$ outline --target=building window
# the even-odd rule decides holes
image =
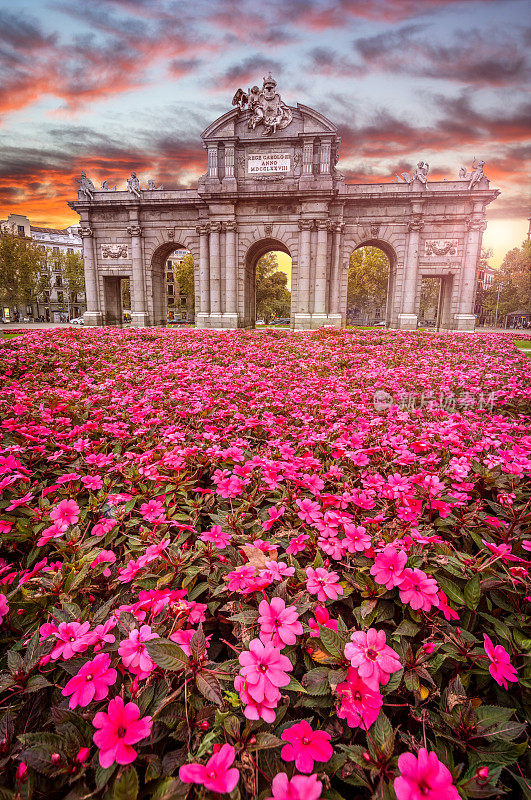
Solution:
[[[170,284],[169,284],[167,288],[168,288],[168,294],[172,296],[174,295],[174,285]]]
[[[52,251],[54,254],[58,254],[59,252],[59,247],[52,247]]]
[[[49,303],[50,301],[50,291],[46,290],[43,293],[45,303]]]
[[[57,301],[60,305],[61,304],[64,302],[64,295],[62,291],[58,291],[57,294]]]
[[[21,237],[25,237],[25,229],[23,225],[19,225],[17,226],[18,236]]]
[[[56,275],[55,286],[60,287],[63,285],[62,282],[62,278],[59,274],[57,277]]]

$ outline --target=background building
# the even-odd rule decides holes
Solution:
[[[78,253],[82,258],[82,240],[77,226],[70,226],[64,229],[45,228],[31,225],[30,220],[25,215],[11,214],[6,220],[0,220],[0,229],[9,234],[31,239],[41,249],[46,252],[47,258],[43,261],[40,290],[33,306],[22,310],[22,317],[37,319],[42,318],[46,321],[55,322],[68,322],[69,319],[82,316],[86,308],[85,291],[69,291],[68,279],[64,276],[60,258],[53,257],[68,253]],[[13,316],[16,317],[17,311],[13,311]]]

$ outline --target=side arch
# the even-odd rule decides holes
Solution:
[[[344,240],[341,256],[341,271],[340,275],[341,285],[341,311],[342,317],[346,322],[347,311],[348,276],[350,257],[353,252],[364,247],[374,247],[382,251],[386,256],[389,262],[389,270],[387,292],[385,320],[387,327],[396,327],[400,299],[398,295],[399,287],[399,253],[403,258],[404,246],[400,235],[391,236],[385,239],[378,236],[374,236],[369,232],[357,236],[349,237]]]

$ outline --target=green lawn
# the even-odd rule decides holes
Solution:
[[[531,340],[515,340],[514,343],[516,347],[524,352],[531,358]]]

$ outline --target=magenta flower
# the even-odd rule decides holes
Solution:
[[[61,526],[65,529],[70,525],[76,524],[79,518],[79,507],[74,500],[63,500],[51,510],[50,515],[51,519],[59,526]]]
[[[273,795],[264,800],[321,800],[322,784],[315,774],[309,776],[295,775],[289,780],[286,773],[278,773],[273,779],[272,786]]]
[[[6,596],[4,594],[0,594],[0,624],[2,623],[3,619],[7,614],[9,610],[9,606],[8,605]]]
[[[293,667],[289,659],[270,643],[264,644],[258,639],[253,639],[249,645],[249,650],[243,652],[238,656],[241,667],[240,674],[247,680],[247,691],[254,700],[260,702],[266,701],[273,702],[279,697],[279,687],[285,686],[291,681],[287,672],[291,672]]]
[[[379,691],[371,689],[359,675],[355,668],[349,667],[347,675],[347,680],[336,687],[336,692],[341,699],[341,705],[337,712],[338,717],[346,720],[350,728],[360,727],[366,729],[372,725],[379,715],[383,702],[383,698]]]
[[[170,640],[176,642],[181,648],[184,653],[189,657],[191,656],[190,642],[196,632],[194,629],[182,630],[182,629],[176,631],[169,636]],[[206,647],[209,647],[212,635],[208,635],[206,638]]]
[[[146,649],[144,642],[148,641],[154,638],[158,638],[158,634],[152,632],[151,627],[147,625],[142,625],[140,630],[135,629],[130,633],[128,638],[121,642],[119,646],[118,651],[126,668],[140,679],[146,678],[153,670],[155,666]]]
[[[239,695],[241,701],[244,706],[244,716],[250,720],[257,720],[262,719],[268,723],[275,722],[276,714],[275,710],[281,697],[279,690],[272,700],[265,699],[261,702],[255,701],[249,694],[247,690],[247,684],[245,680],[241,675],[236,675],[234,682],[234,686]]]
[[[432,605],[437,607],[439,603],[438,596],[438,589],[436,581],[432,578],[428,577],[422,570],[415,568],[416,569],[405,568],[402,573],[399,588],[400,598],[403,603],[409,603],[414,610],[418,610],[429,611]]]
[[[150,735],[152,724],[151,716],[140,718],[140,711],[138,706],[132,702],[125,704],[120,696],[109,701],[107,712],[97,712],[93,721],[94,727],[98,729],[93,736],[93,741],[100,750],[99,757],[100,764],[104,769],[110,767],[114,762],[124,765],[133,762],[137,756],[137,751],[131,746]]]
[[[386,633],[382,630],[378,631],[374,628],[370,628],[367,632],[357,631],[351,635],[351,642],[345,646],[345,657],[349,659],[352,666],[358,669],[359,676],[364,680],[368,687],[374,690],[378,690],[380,684],[385,686],[389,681],[391,674],[399,670],[401,666],[398,654],[386,644]]]
[[[239,773],[237,769],[231,767],[235,759],[235,748],[229,744],[225,744],[211,756],[205,766],[198,763],[185,764],[179,768],[179,777],[182,782],[200,784],[210,791],[222,794],[231,792],[237,785],[239,778]]]
[[[389,590],[401,583],[404,568],[407,561],[407,554],[402,550],[398,550],[394,547],[388,544],[376,557],[370,572],[373,576],[376,583],[383,585]]]
[[[90,622],[87,621],[83,623],[75,622],[70,623],[62,622],[53,633],[58,640],[51,653],[52,660],[56,660],[61,656],[65,661],[85,651],[93,642],[93,636],[90,632]]]
[[[204,542],[213,544],[218,549],[224,549],[230,543],[231,537],[230,533],[222,531],[221,526],[215,524],[210,530],[202,533],[199,538]]]
[[[258,618],[258,622],[261,626],[260,635],[262,642],[266,643],[271,641],[274,646],[280,649],[287,645],[293,645],[296,641],[296,636],[302,634],[303,630],[302,625],[298,620],[299,616],[295,606],[286,606],[284,600],[278,597],[273,597],[270,604],[264,599],[259,605],[260,616]]]
[[[94,700],[99,701],[108,696],[109,686],[116,682],[117,672],[114,668],[110,668],[110,656],[106,653],[102,653],[82,666],[74,677],[69,680],[62,692],[65,697],[71,695],[69,705],[72,710],[78,706],[84,707]]]
[[[518,682],[517,671],[511,664],[509,654],[502,645],[498,645],[494,646],[492,640],[484,633],[484,646],[485,652],[490,660],[489,672],[496,682],[505,689],[509,689],[507,681],[512,682]]]
[[[337,632],[338,628],[338,621],[330,618],[329,613],[326,608],[319,605],[317,605],[315,609],[315,618],[309,618],[308,624],[311,629],[310,633],[310,637],[320,637],[319,625],[326,627]]]
[[[361,552],[371,547],[371,538],[369,534],[367,534],[365,526],[357,526],[347,522],[344,527],[345,535],[345,543],[349,552]]]
[[[453,784],[452,775],[446,766],[440,761],[435,753],[422,748],[418,754],[418,760],[413,753],[404,753],[399,756],[398,763],[401,775],[394,780],[394,789],[398,800],[460,800],[460,795]]]
[[[140,508],[140,513],[145,520],[152,523],[159,521],[164,517],[164,505],[160,500],[152,499],[145,503],[143,503]]]
[[[323,602],[327,600],[336,600],[339,596],[343,594],[343,589],[339,584],[339,575],[334,571],[329,572],[323,568],[316,568],[308,567],[306,570],[307,579],[306,586],[308,592],[312,594],[316,594],[319,601]]]
[[[300,552],[304,550],[306,546],[305,542],[311,538],[306,534],[303,533],[291,538],[289,544],[286,549],[286,553],[295,555]]]
[[[324,731],[318,730],[314,731],[306,721],[302,721],[286,729],[281,733],[281,738],[288,743],[281,749],[281,758],[286,761],[295,761],[295,766],[300,772],[309,773],[313,770],[315,761],[325,762],[329,761],[333,754],[333,749],[330,743],[331,736]]]

